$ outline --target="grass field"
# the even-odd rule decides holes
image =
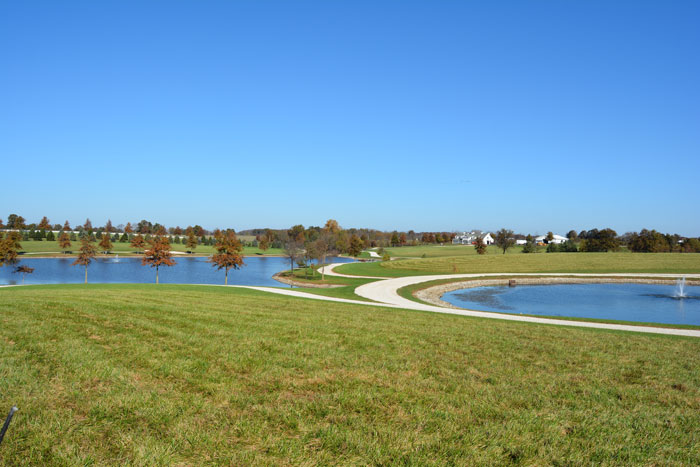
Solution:
[[[642,253],[614,253],[548,253],[507,255],[467,255],[456,257],[430,258],[413,260],[409,259],[388,262],[356,263],[339,266],[334,271],[345,274],[384,277],[396,277],[414,275],[463,273],[618,273],[700,273],[700,254]]]
[[[322,464],[522,464],[526,465],[619,464],[700,464],[700,340],[506,322],[286,298],[243,289],[194,286],[113,285],[0,288],[0,403],[4,412],[14,403],[20,408],[0,449],[0,465],[23,465]]]
[[[49,256],[58,255],[63,255],[62,251],[57,241],[31,241],[21,241],[22,249],[28,257],[32,256],[45,255]],[[244,247],[244,255],[283,255],[282,249],[275,249],[271,248],[264,252],[258,248],[250,247]],[[129,243],[113,242],[113,246],[112,253],[123,255],[127,255],[134,254],[134,250]],[[211,254],[215,251],[212,246],[204,245],[200,245],[194,250],[194,254],[207,255]],[[172,243],[171,247],[173,251],[185,252],[187,249],[185,245]],[[76,253],[80,245],[79,240],[72,243],[71,250]]]
[[[408,246],[393,248],[385,248],[385,251],[393,258],[427,258],[453,256],[472,255],[476,255],[476,249],[471,245],[458,245],[446,244],[442,246],[438,245],[430,245]],[[502,250],[495,246],[487,246],[487,254],[502,254]],[[507,250],[507,254],[521,253],[523,247],[515,246]]]

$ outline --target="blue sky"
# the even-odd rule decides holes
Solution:
[[[34,222],[45,214],[54,222],[133,222],[144,218],[167,225],[246,228],[263,226],[318,225],[333,217],[343,226],[385,229],[446,230],[511,228],[526,233],[560,232],[610,226],[620,233],[645,227],[700,236],[697,202],[700,191],[700,2],[597,1],[429,2],[252,2],[76,2],[34,1],[0,3],[0,155],[3,167],[0,218],[15,212]]]

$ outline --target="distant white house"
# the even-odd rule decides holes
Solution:
[[[539,236],[535,238],[536,243],[543,243],[545,244],[550,243],[557,244],[561,244],[567,241],[568,240],[567,238],[560,235],[555,234],[554,233],[552,241],[547,241],[547,236],[545,235]]]
[[[516,239],[516,245],[525,245],[527,242],[527,240],[523,239]]]
[[[483,232],[477,230],[475,231],[467,232],[463,232],[460,234],[455,236],[452,241],[453,244],[471,245],[479,238],[483,239],[485,244],[490,245],[496,243],[490,233],[483,234]]]

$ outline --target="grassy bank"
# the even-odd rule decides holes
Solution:
[[[395,277],[415,275],[464,273],[630,273],[667,273],[680,274],[700,273],[700,254],[656,253],[614,253],[551,253],[500,255],[468,255],[456,257],[432,258],[384,262],[348,264],[340,266],[334,270],[344,274],[384,277]]]
[[[243,289],[196,286],[111,285],[80,286],[63,285],[0,289],[0,401],[4,408],[16,403],[20,409],[0,450],[0,463],[15,465],[138,464],[377,464],[689,464],[700,464],[700,372],[700,340],[506,322],[286,298]]]
[[[326,275],[324,280],[318,271],[314,276],[310,272],[310,267],[308,273],[303,269],[294,269],[293,277],[290,271],[286,271],[281,274],[285,277],[294,279],[299,285],[296,290],[318,295],[330,297],[371,302],[370,300],[355,294],[354,288],[375,280],[356,278],[349,278]],[[339,287],[325,288],[312,287],[315,285],[331,285]],[[305,284],[311,285],[311,287],[305,287]]]

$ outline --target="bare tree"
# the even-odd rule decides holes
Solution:
[[[284,237],[283,245],[285,256],[290,259],[291,268],[292,274],[294,270],[294,263],[298,257],[299,257],[303,254],[304,250],[303,233],[300,235],[291,235],[287,232],[285,239]]]

